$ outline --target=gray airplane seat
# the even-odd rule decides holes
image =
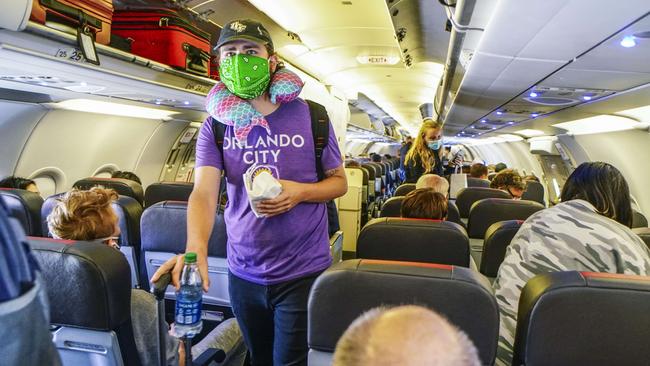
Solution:
[[[469,240],[465,231],[460,225],[446,221],[397,218],[379,218],[370,221],[360,232],[357,242],[357,258],[435,263],[469,267],[470,255]]]
[[[632,227],[635,228],[639,228],[648,227],[648,221],[645,216],[641,213],[635,210],[633,210],[633,220]]]
[[[159,202],[166,201],[188,201],[193,188],[193,183],[189,182],[158,182],[150,185],[146,188],[144,196],[144,206],[149,207]]]
[[[0,344],[0,364],[8,366],[37,365],[52,365],[56,366],[61,364],[60,358],[52,341],[49,329],[50,315],[49,303],[46,295],[41,273],[27,244],[25,234],[18,220],[10,216],[4,200],[0,200],[0,262],[0,330],[0,336],[3,341]]]
[[[40,195],[26,190],[6,188],[0,188],[0,198],[4,203],[10,217],[16,218],[23,228],[26,235],[33,236],[42,236],[41,219],[41,208],[44,202]]]
[[[529,280],[522,291],[519,303],[513,365],[535,366],[540,365],[618,365],[635,366],[650,365],[650,351],[645,340],[650,339],[650,277],[603,273],[592,273],[571,271],[542,274]]]
[[[134,339],[130,312],[131,282],[129,265],[122,254],[111,247],[93,242],[70,241],[45,238],[30,238],[29,244],[41,268],[50,306],[51,324],[57,327],[53,330],[53,341],[57,348],[64,365],[122,365],[136,365],[140,363]]]
[[[476,187],[489,188],[490,184],[489,180],[471,177],[467,176],[467,187]]]
[[[380,217],[401,217],[401,205],[404,198],[403,196],[396,196],[390,198],[383,203],[380,213]]]
[[[499,198],[510,199],[511,197],[507,192],[497,189],[477,187],[467,187],[469,188],[464,188],[459,191],[455,202],[462,218],[468,218],[472,205],[479,200],[487,198]]]
[[[113,189],[120,195],[128,196],[134,198],[142,207],[144,204],[144,194],[142,186],[138,183],[129,179],[113,178],[107,178],[89,177],[79,180],[73,184],[73,188],[86,190],[96,186]]]
[[[495,359],[498,335],[499,321],[498,307],[488,280],[477,272],[469,269],[446,265],[375,260],[358,259],[345,261],[329,269],[319,276],[311,290],[308,305],[308,326],[309,366],[330,365],[337,342],[349,325],[364,312],[377,307],[387,307],[411,304],[421,305],[438,312],[467,334],[476,346],[483,365],[492,365]],[[395,339],[395,347],[409,339]],[[340,306],[343,298],[346,305]]]
[[[532,181],[528,181],[526,184],[526,188],[521,198],[523,200],[529,200],[537,202],[545,206],[544,191],[544,186],[540,182]]]
[[[487,230],[485,235],[483,249],[480,264],[480,272],[484,275],[490,278],[496,277],[500,266],[504,259],[506,250],[509,245],[523,223],[521,220],[508,220],[494,223]]]
[[[396,190],[394,195],[397,196],[405,196],[410,192],[416,189],[416,184],[412,183],[402,183]]]
[[[650,247],[650,228],[648,227],[641,227],[639,228],[633,228],[632,231],[636,234],[645,242],[648,247]]]
[[[487,229],[493,224],[500,221],[513,220],[525,220],[533,214],[544,209],[544,206],[536,202],[530,201],[493,198],[487,198],[474,203],[471,209],[468,221],[468,233],[470,238],[480,239],[484,239]]]
[[[144,280],[140,281],[142,271],[141,269],[144,263],[140,255],[141,250],[140,229],[140,221],[143,211],[142,206],[132,197],[120,195],[116,201],[112,203],[112,207],[118,218],[118,224],[121,230],[120,239],[120,250],[126,257],[131,268],[131,278],[133,287],[137,287],[141,285],[148,289],[148,281]],[[47,198],[43,204],[41,211],[43,236],[52,237],[47,225],[47,218],[57,204],[59,198],[66,193],[60,193]]]
[[[163,201],[155,204],[144,211],[141,222],[142,244],[142,252],[145,260],[146,278],[150,278],[157,269],[170,258],[178,253],[184,253],[187,237],[187,202],[173,201]],[[203,303],[230,307],[230,301],[228,287],[228,268],[226,254],[227,233],[223,214],[217,214],[208,244],[208,258],[209,274],[211,286],[209,292],[203,295]],[[172,286],[167,291],[166,298],[171,299],[176,298]]]

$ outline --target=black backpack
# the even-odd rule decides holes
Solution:
[[[325,107],[317,103],[310,100],[306,100],[309,107],[311,119],[312,134],[314,142],[315,152],[316,170],[319,182],[325,178],[322,162],[322,154],[329,140],[329,118]],[[337,208],[333,200],[326,202],[328,218],[328,233],[330,237],[335,233],[340,230],[340,227]],[[223,157],[223,146],[226,126],[215,119],[210,117],[216,144]]]

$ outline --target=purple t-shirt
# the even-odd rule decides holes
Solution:
[[[324,203],[300,203],[288,212],[269,218],[257,218],[250,208],[242,177],[248,168],[255,163],[275,167],[280,179],[290,180],[303,183],[317,182],[314,146],[309,108],[306,102],[300,98],[283,105],[266,117],[271,130],[270,136],[263,127],[253,127],[244,146],[237,143],[231,126],[226,127],[222,156],[215,143],[211,123],[204,121],[199,134],[196,147],[196,167],[210,166],[226,170],[228,201],[224,214],[228,237],[228,261],[231,272],[239,277],[252,282],[265,285],[283,282],[324,270],[331,264],[329,245],[327,211]],[[342,163],[341,155],[333,128],[330,122],[329,140],[322,156],[322,163],[324,171],[339,167]]]

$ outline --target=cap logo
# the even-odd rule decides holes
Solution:
[[[239,22],[240,21],[236,21],[231,24],[230,23],[230,28],[234,31],[238,33],[244,32],[245,31],[247,26],[246,25]]]
[[[264,36],[264,34],[262,30],[261,30],[259,26],[258,25],[257,29],[260,36]]]

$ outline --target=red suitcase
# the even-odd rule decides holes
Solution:
[[[96,42],[103,44],[109,44],[111,36],[111,23],[114,10],[112,0],[33,0],[33,4],[30,19],[41,24],[47,25],[53,23],[63,24],[74,28],[78,28],[82,26],[86,26],[88,31],[94,35]]]
[[[175,68],[206,77],[210,77],[210,34],[194,25],[185,17],[181,16],[179,12],[169,9],[160,8],[161,9],[130,10],[116,11],[113,18],[112,30],[114,34],[131,40],[131,52],[138,55],[169,65]]]

